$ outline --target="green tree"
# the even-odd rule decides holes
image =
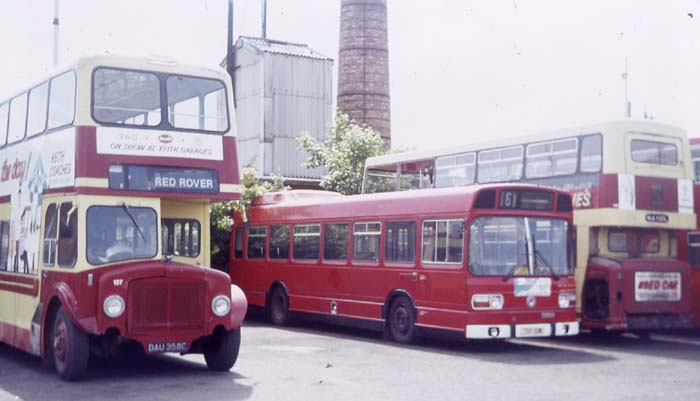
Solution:
[[[212,250],[211,260],[212,266],[221,270],[228,272],[230,249],[231,230],[233,223],[233,214],[250,208],[255,198],[267,192],[284,190],[289,188],[284,186],[284,178],[279,174],[273,175],[271,181],[265,181],[258,179],[258,175],[256,169],[250,166],[246,166],[241,169],[241,184],[243,188],[242,201],[231,201],[213,202],[210,207],[211,246]]]
[[[299,148],[308,152],[309,156],[304,165],[309,168],[326,167],[327,173],[322,179],[320,185],[324,189],[345,194],[356,194],[361,192],[364,165],[367,158],[384,154],[383,141],[377,132],[371,128],[358,125],[345,114],[338,110],[328,138],[322,142],[312,137],[307,133],[303,133],[297,140]]]

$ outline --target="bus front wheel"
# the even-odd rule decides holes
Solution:
[[[204,347],[203,353],[208,368],[213,371],[228,371],[233,367],[237,359],[240,347],[241,333],[241,328],[228,331],[224,329],[217,330],[211,337]]]
[[[268,312],[268,319],[274,324],[279,326],[284,325],[289,321],[289,298],[284,288],[280,286],[276,286],[272,292],[269,299]]]
[[[78,328],[68,316],[62,306],[57,311],[52,330],[52,353],[54,366],[60,378],[67,381],[72,381],[77,380],[83,377],[87,370],[89,355],[89,340],[87,334]]]
[[[415,325],[416,319],[415,310],[411,302],[405,297],[399,297],[392,302],[390,307],[389,314],[388,325],[390,333],[394,340],[400,343],[407,344],[414,342],[416,338],[416,329]]]

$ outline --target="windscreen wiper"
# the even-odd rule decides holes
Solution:
[[[143,232],[141,228],[137,222],[135,218],[131,212],[129,206],[124,202],[122,205],[122,207],[125,212],[130,218],[135,227],[140,235],[144,241],[145,242],[147,241]]]
[[[559,275],[557,275],[554,269],[544,256],[539,250],[535,249],[534,248],[535,258],[540,257],[539,258],[542,262],[543,266],[547,268],[550,272],[554,280],[557,281],[559,280]]]

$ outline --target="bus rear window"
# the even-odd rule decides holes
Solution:
[[[678,153],[676,145],[669,143],[635,139],[631,141],[631,156],[633,161],[643,163],[666,165],[676,165],[678,162]]]

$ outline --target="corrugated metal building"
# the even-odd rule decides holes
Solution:
[[[297,148],[296,138],[304,131],[316,138],[324,141],[332,119],[332,70],[333,60],[313,50],[307,45],[250,37],[239,37],[235,45],[235,94],[239,160],[241,166],[251,163],[263,177],[280,172],[291,184],[314,180],[308,184],[319,181],[323,174],[321,169],[308,169],[302,166],[308,155]]]

